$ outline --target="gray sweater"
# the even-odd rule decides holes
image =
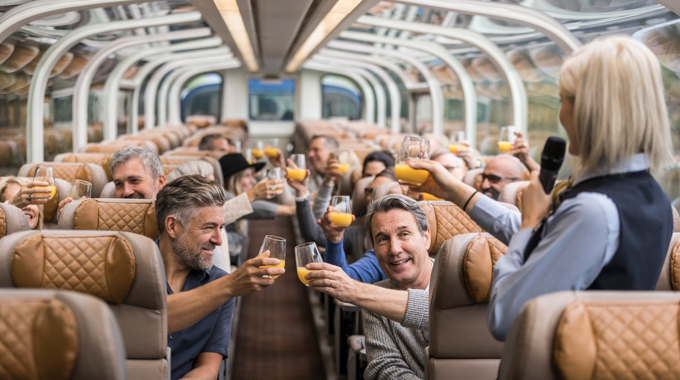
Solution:
[[[368,365],[364,374],[364,380],[380,380],[403,379],[411,380],[424,379],[426,362],[425,349],[429,344],[429,332],[426,330],[410,329],[386,318],[362,309],[363,322],[366,339],[366,350]],[[389,289],[399,289],[395,283],[388,279],[374,284]],[[428,306],[426,302],[420,312],[428,315]],[[427,293],[427,289],[420,291]]]

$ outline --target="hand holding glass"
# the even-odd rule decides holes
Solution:
[[[264,145],[262,141],[257,141],[255,147],[251,149],[252,155],[255,159],[260,159],[265,156],[264,155]]]
[[[80,180],[76,180],[73,185],[69,193],[69,197],[70,197],[74,200],[79,200],[83,198],[83,197],[87,198],[91,198],[91,194],[92,184],[86,181]]]
[[[339,172],[343,174],[347,173],[349,170],[349,152],[346,150],[338,150],[334,152],[334,158],[337,159],[338,163],[338,167],[335,171]]]
[[[395,174],[399,182],[404,185],[408,185],[421,186],[427,179],[430,173],[425,170],[419,170],[411,168],[407,163],[408,161],[419,160],[429,160],[429,140],[423,139],[419,137],[408,136],[405,137],[398,154],[397,163],[395,166]]]
[[[351,204],[349,196],[333,196],[331,206],[339,211],[328,213],[331,218],[331,224],[336,227],[348,227],[352,222]]]
[[[453,132],[452,135],[452,140],[453,144],[448,146],[451,153],[456,154],[458,150],[459,149],[465,146],[462,145],[465,140],[465,132],[459,131],[461,132]]]
[[[286,240],[283,238],[271,235],[266,235],[259,252],[261,254],[266,251],[270,252],[269,258],[273,258],[281,260],[279,265],[266,265],[259,268],[278,267],[285,268]],[[264,277],[276,279],[280,275],[274,275],[272,276],[264,276]]]
[[[509,126],[505,127],[502,127],[500,137],[498,144],[499,150],[503,153],[511,152],[513,143],[517,137],[515,133],[517,130],[517,128],[513,126]]]
[[[281,168],[277,167],[276,168],[272,168],[268,170],[268,179],[271,180],[277,180],[282,181]],[[278,190],[283,188],[282,184],[271,188],[273,189],[271,190]]]
[[[303,181],[306,176],[306,171],[305,156],[302,154],[294,154],[289,158],[298,168],[288,168],[287,171],[288,176],[293,180]]]
[[[270,141],[270,143],[265,150],[265,154],[269,157],[274,158],[278,156],[278,152],[279,140],[278,138],[275,138]]]
[[[44,189],[46,194],[49,192],[50,196],[49,200],[53,198],[56,192],[56,188],[53,173],[53,167],[38,166],[35,170],[34,181],[39,181],[49,183],[47,187],[40,189]]]
[[[312,271],[307,269],[306,270],[306,265],[312,263],[322,263],[323,261],[317,247],[315,243],[311,242],[296,246],[295,251],[297,270],[298,277],[305,286],[309,286],[310,280],[305,279],[306,275]]]

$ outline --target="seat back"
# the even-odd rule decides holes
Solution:
[[[216,181],[222,185],[223,185],[223,176],[221,166],[218,160],[213,157],[203,156],[205,157],[187,156],[162,156],[160,157],[162,165],[179,165],[185,162],[201,160],[209,163],[213,166],[214,174]]]
[[[119,328],[111,311],[103,301],[90,296],[67,291],[49,290],[29,290],[1,289],[0,294],[0,334],[5,338],[0,340],[0,378],[9,380],[18,379],[87,380],[91,379],[112,380],[122,380],[126,379],[125,353]]]
[[[140,235],[125,232],[44,230],[23,232],[8,235],[0,240],[0,288],[42,288],[66,290],[89,294],[108,302],[121,330],[127,358],[128,379],[167,379],[168,365],[166,356],[167,334],[166,282],[163,264],[157,247],[153,240]]]
[[[100,195],[99,194],[99,198],[109,198],[113,199],[115,196],[115,183],[113,182],[108,182],[103,189]]]
[[[426,213],[431,234],[431,241],[429,251],[431,255],[435,255],[446,240],[458,235],[470,233],[479,233],[484,232],[470,217],[467,213],[463,211],[460,207],[451,202],[445,201],[419,201],[420,208]]]
[[[479,190],[481,185],[481,173],[482,173],[484,169],[483,168],[480,168],[476,169],[468,170],[465,174],[462,180],[464,183],[475,188],[475,189]]]
[[[664,263],[663,267],[658,280],[655,290],[660,291],[675,291],[680,290],[680,233],[674,233],[672,236]]]
[[[352,197],[352,214],[356,216],[357,218],[364,214],[367,211],[365,190],[375,177],[367,177],[359,180],[356,185],[353,192]]]
[[[81,180],[86,181],[92,184],[92,194],[100,194],[108,180],[106,173],[101,166],[95,164],[85,163],[46,162],[40,163],[25,164],[21,167],[19,172],[19,176],[26,177],[34,177],[36,166],[49,166],[53,167],[54,177],[64,180],[72,184],[77,180]]]
[[[525,304],[513,323],[503,349],[500,379],[584,380],[617,379],[680,379],[680,336],[678,326],[680,319],[680,292],[643,292],[621,291],[574,292],[569,291],[549,294],[535,298]]]
[[[171,172],[172,173],[179,165],[162,165],[163,169],[163,173],[167,180],[167,178]]]
[[[112,154],[98,153],[66,153],[55,156],[53,162],[80,163],[88,163],[97,165],[103,168],[109,181],[113,179],[112,175],[110,171],[110,166]]]
[[[30,227],[21,209],[5,203],[0,203],[0,238],[12,233],[30,230]]]
[[[428,368],[428,379],[449,379],[452,373],[456,373],[456,379],[496,379],[503,344],[495,340],[489,332],[486,321],[487,310],[493,279],[493,268],[498,259],[506,253],[508,247],[487,233],[469,233],[455,236],[444,243],[439,252],[433,268],[430,294],[431,298],[429,314],[430,322],[430,340]]]
[[[521,209],[521,196],[524,188],[528,186],[530,182],[528,181],[516,181],[510,183],[503,187],[499,195],[498,200],[500,202],[511,204],[515,206],[519,209]]]
[[[157,239],[159,235],[155,212],[155,204],[154,200],[118,199],[101,199],[88,199],[71,202],[65,206],[59,219],[59,229],[66,230],[84,230],[117,231],[129,232],[145,236],[153,240]]]

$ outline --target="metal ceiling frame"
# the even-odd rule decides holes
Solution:
[[[233,59],[231,60],[222,62],[191,67],[186,68],[186,70],[181,70],[182,74],[177,77],[170,89],[169,95],[167,98],[171,104],[168,104],[169,114],[169,124],[174,125],[181,125],[181,104],[180,93],[186,82],[194,76],[209,72],[226,70],[241,67],[241,62],[237,59]]]
[[[360,75],[353,71],[339,68],[322,63],[306,61],[302,64],[303,68],[336,74],[350,78],[360,86],[364,95],[363,100],[362,119],[368,123],[375,123],[375,116],[372,110],[375,108],[375,98],[370,84]]]
[[[79,74],[74,87],[72,110],[73,120],[73,151],[76,152],[87,143],[87,113],[90,87],[95,74],[100,66],[111,54],[128,47],[164,40],[178,40],[205,37],[209,36],[213,32],[208,28],[201,28],[171,32],[166,34],[136,36],[124,37],[114,41],[109,44],[94,55]]]
[[[128,68],[143,59],[156,55],[163,54],[147,63],[156,66],[161,62],[165,62],[169,54],[168,53],[185,50],[193,50],[216,47],[221,45],[222,41],[220,37],[211,37],[197,41],[193,41],[176,44],[166,47],[153,48],[141,51],[134,54],[121,61],[110,74],[105,84],[103,93],[104,113],[103,121],[104,125],[104,140],[115,140],[117,137],[117,107],[118,99],[117,95],[120,87],[120,83],[123,75]]]
[[[465,29],[455,28],[447,28],[434,25],[390,20],[369,16],[363,16],[358,19],[359,23],[380,27],[380,26],[426,34],[438,35],[463,41],[476,47],[485,54],[496,67],[504,79],[510,93],[509,102],[513,124],[525,135],[527,131],[528,109],[528,101],[525,87],[521,78],[510,61],[499,47],[480,34]],[[435,129],[434,133],[438,133]]]
[[[44,105],[44,98],[50,73],[59,58],[72,47],[80,41],[93,35],[135,28],[142,26],[152,26],[168,24],[176,24],[200,21],[203,16],[198,12],[188,12],[149,19],[120,21],[100,24],[87,25],[71,31],[52,45],[44,54],[37,66],[31,81],[31,86],[28,97],[27,112],[27,162],[41,162],[44,158]]]
[[[385,83],[390,99],[390,117],[391,121],[390,128],[393,133],[400,133],[401,125],[401,95],[398,87],[396,83],[388,73],[379,65],[355,59],[358,54],[354,54],[340,51],[327,49],[322,49],[316,56],[328,57],[328,59],[335,60],[339,63],[342,63],[370,70],[374,74],[380,78]]]
[[[347,54],[352,54],[353,59],[359,60],[363,62],[371,63],[380,66],[393,72],[400,79],[407,90],[418,88],[421,88],[420,83],[415,82],[405,73],[404,69],[397,64],[393,62],[376,55],[366,55],[351,53],[350,52],[362,51],[368,53],[376,51],[374,49],[365,45],[340,41],[331,41],[325,50],[328,51],[341,51]],[[361,50],[362,47],[366,47],[366,50]]]
[[[440,59],[453,70],[457,76],[462,88],[463,96],[464,118],[464,126],[466,131],[466,135],[472,136],[476,136],[477,124],[477,96],[473,81],[462,64],[449,52],[443,47],[437,43],[422,41],[414,41],[409,39],[393,38],[364,33],[354,32],[344,32],[339,35],[344,38],[361,41],[382,43],[386,45],[401,46],[425,52],[434,56]],[[442,94],[442,123],[440,129],[435,126],[433,117],[433,133],[443,134],[443,122],[444,102]],[[477,139],[471,139],[470,142],[474,147]]]

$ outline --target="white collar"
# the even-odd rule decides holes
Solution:
[[[600,165],[594,170],[586,172],[580,175],[574,180],[573,185],[580,183],[589,179],[606,175],[648,170],[650,168],[648,157],[645,153],[638,153],[618,162],[609,170],[602,164]]]

